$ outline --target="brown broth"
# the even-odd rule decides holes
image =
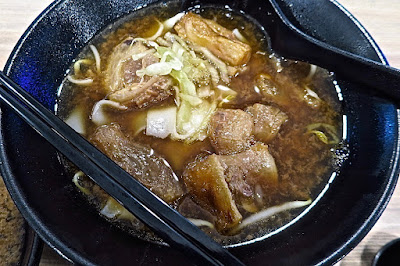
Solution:
[[[252,56],[244,71],[233,79],[228,86],[239,93],[235,101],[223,107],[243,109],[254,103],[272,104],[278,107],[288,115],[289,121],[284,123],[276,138],[269,145],[269,149],[276,162],[279,175],[279,186],[267,196],[267,207],[283,203],[288,201],[314,199],[336,168],[334,151],[339,146],[323,144],[314,134],[306,134],[306,126],[315,123],[325,123],[335,126],[337,136],[341,137],[341,121],[340,104],[334,87],[332,74],[318,67],[312,80],[306,80],[311,66],[305,63],[287,60],[267,54],[265,44],[265,38],[258,29],[244,18],[225,10],[196,10],[207,18],[213,18],[228,29],[239,28],[252,46]],[[105,66],[113,48],[129,36],[150,36],[154,30],[154,16],[161,21],[171,16],[171,9],[164,6],[150,16],[145,16],[147,12],[142,12],[137,16],[125,18],[114,25],[92,41],[97,46],[102,59],[102,73],[97,73],[92,65],[76,78],[94,77],[94,84],[86,87],[74,85],[67,81],[62,84],[58,108],[58,114],[65,119],[73,109],[79,106],[83,109],[87,133],[89,137],[97,127],[90,120],[90,114],[94,104],[106,96],[104,81]],[[210,154],[214,151],[208,139],[188,145],[183,142],[154,138],[141,133],[135,135],[143,118],[143,111],[132,110],[127,112],[110,111],[108,115],[113,116],[112,121],[122,126],[124,132],[137,142],[149,145],[168,162],[176,174],[180,176],[189,162],[193,161],[197,156]],[[256,76],[261,73],[268,74],[284,92],[294,97],[292,88],[307,85],[322,99],[319,108],[313,108],[300,101],[292,101],[288,104],[278,104],[267,100],[254,90]],[[300,213],[300,209],[277,214],[263,222],[247,228],[234,236],[221,235],[213,229],[205,228],[204,230],[225,245],[241,243],[264,235],[284,225]],[[187,197],[173,205],[187,217],[209,219],[214,218]],[[107,197],[102,192],[95,194],[100,196],[91,198],[100,209]],[[87,46],[77,58],[94,58]],[[129,231],[135,226],[125,222],[124,228]],[[131,231],[136,234],[143,229],[140,225],[138,230]],[[279,61],[282,69],[277,71]],[[250,213],[242,212],[244,218]],[[148,14],[154,11],[149,8]],[[93,187],[93,183],[87,187]]]

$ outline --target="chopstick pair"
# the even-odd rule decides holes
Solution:
[[[27,123],[73,163],[96,182],[102,188],[163,239],[172,247],[178,249],[189,258],[195,259],[198,264],[220,265],[243,265],[238,259],[204,233],[184,217],[145,187],[138,181],[121,168],[51,112],[2,72],[0,70],[0,100],[15,112]]]

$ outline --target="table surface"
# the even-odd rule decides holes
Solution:
[[[400,1],[396,0],[339,0],[339,2],[351,12],[366,28],[376,41],[392,66],[400,68]],[[29,25],[42,10],[52,2],[51,0],[0,0],[0,69],[2,69],[11,51],[21,35]],[[397,187],[389,204],[380,219],[369,233],[357,247],[337,264],[344,266],[369,265],[374,255],[378,249],[391,240],[400,237],[400,224],[398,221],[400,218],[400,189]],[[41,266],[60,265],[71,265],[48,247],[45,246],[40,264]]]

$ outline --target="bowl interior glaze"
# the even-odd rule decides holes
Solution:
[[[393,192],[398,176],[399,145],[398,140],[398,112],[392,103],[376,98],[372,94],[356,89],[358,85],[337,77],[344,98],[343,107],[346,116],[347,140],[349,144],[350,156],[339,175],[331,182],[326,192],[302,218],[284,230],[262,241],[230,249],[245,264],[266,264],[273,265],[334,263],[348,252],[363,238],[379,217]],[[23,214],[31,225],[45,241],[76,263],[88,265],[177,264],[187,263],[177,251],[138,240],[106,222],[84,201],[73,185],[70,177],[66,176],[55,149],[7,108],[2,107],[0,156],[3,166],[1,170],[11,194]],[[40,15],[20,40],[9,59],[5,68],[7,74],[48,108],[54,110],[57,90],[71,62],[88,41],[99,31],[117,19],[155,0],[60,0],[55,2]],[[350,15],[342,11],[336,2],[325,0],[286,0],[287,7],[302,15],[293,16],[299,28],[325,42],[368,58],[386,63],[382,54],[366,31],[360,27]],[[239,6],[268,30],[271,19],[271,7],[267,1],[243,1]],[[234,6],[234,1],[225,0],[217,1],[206,0],[194,2]]]

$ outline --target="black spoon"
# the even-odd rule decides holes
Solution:
[[[278,0],[269,0],[275,12],[273,15],[274,31],[268,32],[270,36],[270,44],[272,49],[282,56],[292,59],[304,61],[320,66],[334,72],[339,76],[348,80],[364,85],[374,91],[378,97],[386,98],[393,102],[400,103],[400,70],[391,67],[337,48],[320,41],[306,34],[295,27],[288,17],[295,17],[288,5],[288,1]]]

